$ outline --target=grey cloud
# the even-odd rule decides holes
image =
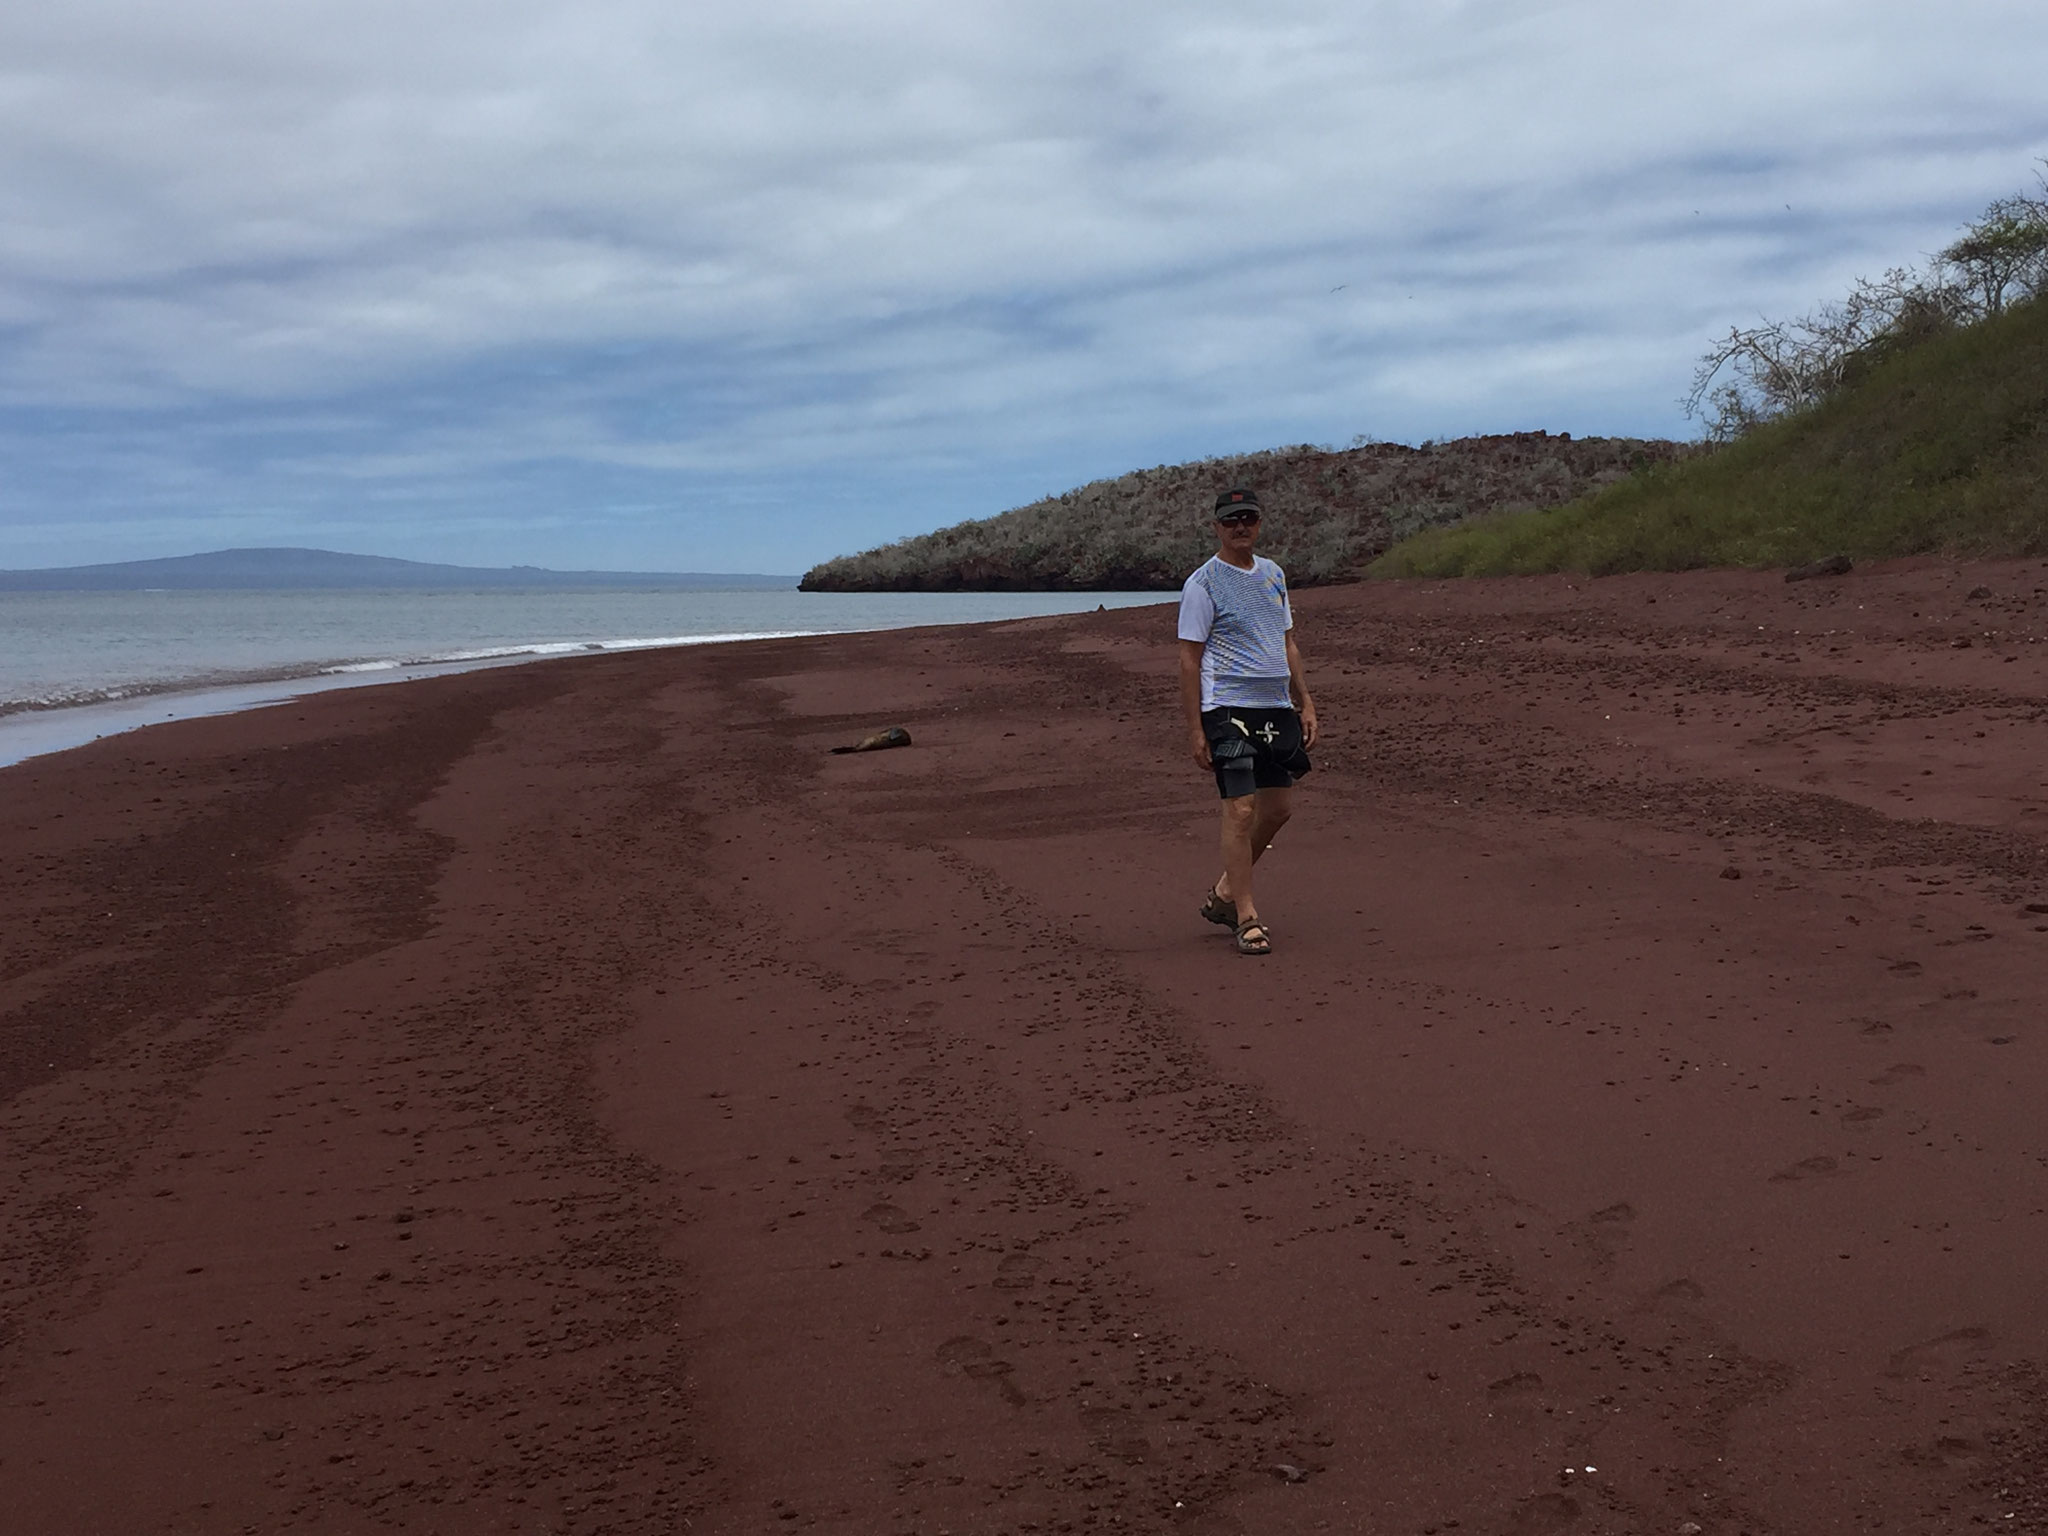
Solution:
[[[2038,81],[2048,15],[2031,2],[1729,4],[1695,15],[1609,0],[1533,8],[1487,0],[1241,6],[902,3],[293,5],[102,3],[17,9],[0,28],[0,432],[50,469],[0,502],[0,552],[63,524],[56,448],[39,442],[36,413],[65,409],[139,503],[334,506],[369,485],[452,518],[463,486],[545,461],[704,485],[783,514],[806,559],[847,542],[814,488],[835,471],[849,506],[890,505],[912,526],[994,508],[942,505],[949,465],[985,463],[994,482],[1272,440],[1534,426],[1670,432],[1693,353],[1730,320],[1811,304],[1856,275],[1929,250],[2048,148]],[[550,527],[547,503],[502,498],[506,526]]]

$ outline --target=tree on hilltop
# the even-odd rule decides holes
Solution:
[[[1965,285],[1984,318],[2004,312],[2007,294],[2016,291],[2025,298],[2038,297],[2048,285],[2048,197],[2017,196],[1993,202],[1982,219],[1942,252],[1939,258]],[[2043,191],[2048,194],[2048,178],[2043,178]]]
[[[2048,291],[2048,176],[2037,175],[2043,195],[1998,198],[1922,271],[1912,267],[1892,268],[1878,280],[1858,279],[1847,297],[1790,320],[1768,320],[1750,327],[1735,327],[1702,356],[1683,406],[1688,417],[1703,420],[1709,439],[1728,442],[1761,424],[1820,404],[1885,356],[1947,331],[2000,315],[2011,303],[2031,301]]]

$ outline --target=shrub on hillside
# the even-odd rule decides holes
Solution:
[[[1396,547],[1376,565],[1373,575],[1423,577],[1523,574],[1568,569],[1600,574],[1637,569],[1674,570],[1713,566],[1795,566],[1838,554],[1861,560],[1921,554],[2004,558],[2048,554],[2048,300],[2036,299],[1883,356],[1814,407],[1765,423],[1708,457],[1655,470],[1544,516],[1505,516],[1423,534]]]
[[[1764,424],[1814,407],[1862,377],[1886,358],[1957,329],[1998,317],[2011,306],[2048,293],[2048,177],[2043,177],[2040,195],[1997,199],[1923,270],[1909,266],[1890,269],[1880,280],[1858,279],[1848,296],[1796,318],[1734,328],[1701,358],[1685,406],[1688,416],[1702,419],[1712,440],[1728,442]]]
[[[803,576],[808,591],[1088,590],[1171,590],[1214,549],[1209,513],[1216,493],[1236,485],[1256,487],[1268,520],[1260,548],[1283,564],[1295,586],[1351,580],[1398,539],[1414,532],[1501,510],[1558,506],[1649,466],[1699,453],[1698,445],[1628,439],[1578,438],[1538,431],[1411,446],[1376,442],[1342,450],[1302,446],[1130,472],[1002,513],[824,563]]]

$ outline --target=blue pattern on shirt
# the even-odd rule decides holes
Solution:
[[[1179,639],[1204,643],[1202,670],[1202,707],[1291,708],[1285,638],[1293,623],[1284,573],[1274,561],[1256,555],[1249,571],[1214,556],[1190,576],[1183,588],[1178,629]]]

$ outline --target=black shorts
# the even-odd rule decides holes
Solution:
[[[1260,789],[1287,788],[1312,768],[1303,746],[1301,717],[1293,708],[1248,708],[1229,706],[1203,711],[1201,720],[1220,794],[1225,799],[1239,798]]]

